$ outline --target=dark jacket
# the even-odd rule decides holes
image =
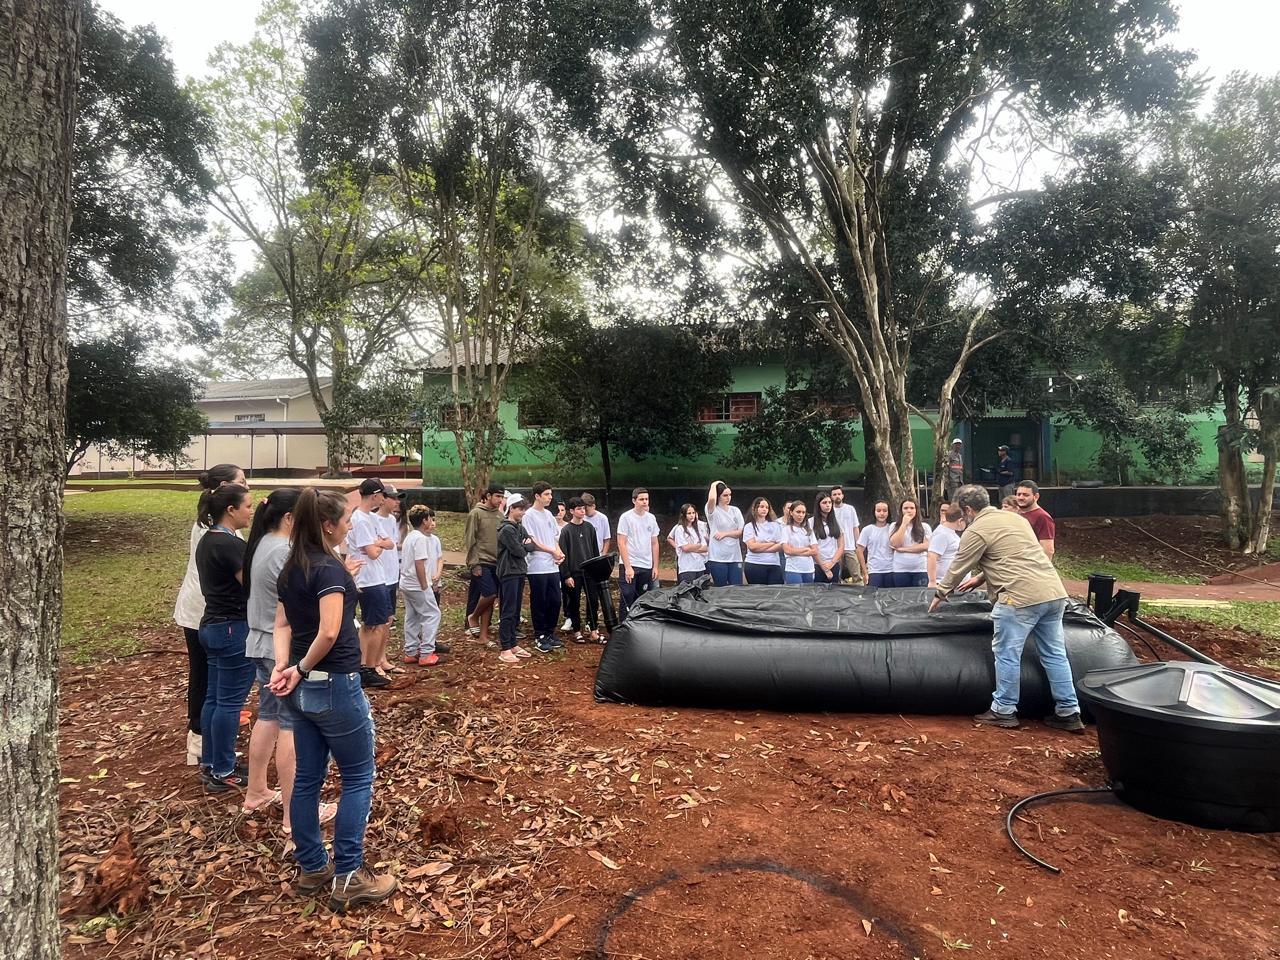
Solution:
[[[499,579],[515,578],[527,575],[528,538],[521,524],[505,519],[497,530],[497,575]]]
[[[599,555],[599,545],[596,531],[590,523],[584,521],[581,525],[569,522],[561,530],[559,540],[560,549],[565,559],[560,565],[560,573],[562,577],[580,577],[582,563]]]

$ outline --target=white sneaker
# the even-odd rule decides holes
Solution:
[[[202,751],[202,736],[191,731],[187,731],[186,756],[186,765],[190,766],[194,766],[199,764]]]
[[[562,632],[566,632],[572,629],[572,622],[570,618],[566,618],[560,629]]]

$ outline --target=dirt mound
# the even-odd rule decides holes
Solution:
[[[1247,583],[1259,580],[1274,584],[1280,584],[1280,562],[1239,569],[1234,573],[1223,573],[1210,578],[1207,582],[1212,585],[1221,585]]]

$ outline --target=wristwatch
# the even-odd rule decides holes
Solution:
[[[301,666],[301,660],[294,666],[302,680],[307,680],[309,676],[310,671],[305,669]]]

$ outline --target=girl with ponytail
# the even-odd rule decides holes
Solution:
[[[204,609],[204,600],[200,590],[195,560],[196,547],[208,528],[198,523],[193,523],[190,535],[188,566],[175,603],[174,620],[183,630],[188,652],[188,683],[187,690],[188,722],[186,764],[193,766],[200,762],[202,729],[201,718],[206,694],[208,675],[207,655],[200,643],[198,632]],[[196,512],[205,512],[207,496],[223,484],[232,483],[247,487],[243,471],[235,464],[218,464],[198,475],[202,493]]]
[[[245,814],[277,802],[282,802],[285,834],[292,832],[289,809],[295,773],[295,753],[292,721],[287,705],[271,692],[268,685],[275,666],[273,634],[277,603],[277,581],[289,552],[294,512],[301,493],[296,487],[275,490],[260,501],[255,512],[245,551],[244,568],[248,573],[246,581],[249,630],[245,653],[254,664],[259,688],[258,716],[251,731],[248,754],[248,783],[242,808]],[[267,770],[274,755],[280,790],[273,791],[267,785]],[[331,820],[336,813],[336,804],[322,804],[321,823]]]
[[[292,544],[277,583],[278,602],[274,624],[274,667],[270,688],[277,696],[287,697],[294,730],[296,773],[290,807],[295,852],[301,871],[296,888],[301,895],[311,895],[331,886],[330,907],[341,912],[353,906],[387,900],[397,887],[392,875],[374,875],[364,864],[364,842],[374,779],[374,731],[370,708],[360,681],[361,652],[354,617],[358,594],[354,579],[334,552],[350,529],[351,508],[340,491],[303,490],[293,510]],[[332,861],[327,854],[320,832],[320,795],[331,755],[338,767],[343,785],[335,822]]]
[[[254,668],[245,655],[248,632],[244,565],[245,543],[237,533],[252,522],[253,502],[248,488],[229,482],[202,496],[198,523],[207,528],[196,547],[196,568],[206,607],[200,621],[199,638],[208,658],[208,685],[201,721],[202,730],[201,775],[207,793],[222,793],[230,789],[245,789],[248,774],[236,765],[235,752],[240,714],[253,682]]]

